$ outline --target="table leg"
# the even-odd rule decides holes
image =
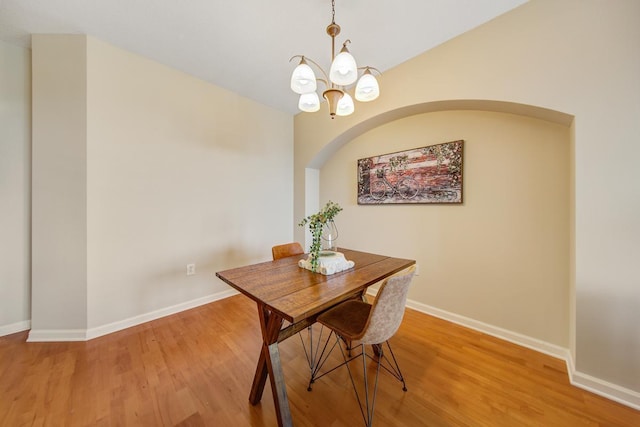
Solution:
[[[258,404],[261,400],[266,381],[268,375],[268,371],[267,366],[265,362],[265,351],[261,348],[252,386],[250,394],[249,400],[252,405]]]
[[[267,376],[269,377],[279,426],[292,426],[291,416],[288,401],[282,368],[279,355],[278,344],[278,336],[284,320],[276,314],[269,311],[262,305],[258,303],[258,308],[262,334],[263,338],[263,343],[254,378],[249,398],[251,404],[255,405],[260,402],[265,385]]]

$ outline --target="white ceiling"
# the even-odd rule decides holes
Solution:
[[[288,61],[294,54],[304,54],[328,69],[331,54],[330,39],[324,30],[331,20],[331,0],[9,0],[0,0],[0,40],[26,47],[30,47],[30,33],[88,34],[116,46],[152,59],[282,111],[297,113],[297,96],[289,90],[289,75],[297,63]],[[352,41],[349,47],[359,65],[370,65],[384,71],[481,24],[521,4],[527,0],[336,0],[336,21],[342,28],[336,48],[347,38]]]

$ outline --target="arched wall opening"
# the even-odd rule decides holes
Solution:
[[[344,209],[337,221],[341,231],[338,244],[345,247],[416,259],[421,273],[416,279],[410,294],[411,301],[424,311],[470,319],[544,342],[559,351],[570,346],[571,291],[570,280],[570,214],[573,195],[570,185],[570,156],[572,116],[551,110],[513,103],[475,100],[458,100],[420,104],[384,113],[346,131],[322,148],[308,164],[305,196],[310,214],[329,199],[338,202]],[[460,205],[408,205],[376,206],[356,205],[356,160],[361,158],[451,141],[464,139],[464,203]]]

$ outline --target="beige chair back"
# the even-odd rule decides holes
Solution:
[[[359,344],[379,344],[383,343],[389,339],[397,332],[403,319],[409,286],[415,273],[415,266],[412,266],[400,273],[386,279],[380,287],[371,309],[364,334],[361,338],[357,340]]]

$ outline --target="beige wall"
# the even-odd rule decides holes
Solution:
[[[89,326],[94,327],[228,290],[227,286],[214,277],[215,272],[233,266],[269,259],[271,245],[291,239],[292,203],[292,117],[230,92],[94,39],[90,38],[88,61],[88,165]],[[187,263],[196,263],[196,276],[186,277]]]
[[[320,199],[337,201],[345,210],[339,214],[340,246],[417,259],[420,274],[415,279],[408,298],[436,307],[567,348],[569,343],[568,327],[569,223],[569,129],[565,126],[509,114],[467,111],[450,111],[424,114],[398,120],[376,128],[356,138],[339,150],[320,170]],[[460,139],[464,137],[464,205],[430,205],[358,206],[356,200],[356,160],[361,158]]]
[[[30,51],[0,42],[0,336],[29,328],[30,320],[30,210],[31,180],[31,91],[30,77],[31,69]]]
[[[612,2],[568,0],[534,0],[486,24],[386,72],[380,79],[382,94],[378,101],[365,105],[359,104],[353,116],[332,121],[324,114],[298,114],[295,119],[295,218],[305,217],[309,199],[319,198],[319,190],[305,183],[308,168],[319,168],[342,146],[363,133],[381,124],[421,111],[437,109],[446,110],[447,101],[480,100],[503,101],[555,110],[576,117],[571,129],[573,156],[568,167],[574,170],[575,199],[570,224],[573,240],[569,243],[573,283],[567,284],[570,294],[569,311],[576,316],[567,325],[574,334],[569,340],[575,362],[574,381],[640,407],[640,335],[636,332],[640,319],[640,288],[636,264],[640,246],[640,182],[636,175],[640,144],[635,143],[640,132],[640,48],[639,1],[629,0]]]
[[[75,335],[86,328],[87,314],[87,249],[86,228],[87,224],[86,207],[87,194],[86,177],[86,136],[87,132],[86,113],[86,38],[77,36],[34,36],[32,40],[33,139],[32,178],[32,331],[47,330],[66,330]]]
[[[231,290],[214,276],[215,270],[270,258],[271,245],[292,239],[292,117],[90,37],[37,35],[33,37],[34,89],[34,152],[33,327],[29,340],[80,339],[97,336],[226,295]],[[186,277],[186,264],[196,263],[196,275]]]

